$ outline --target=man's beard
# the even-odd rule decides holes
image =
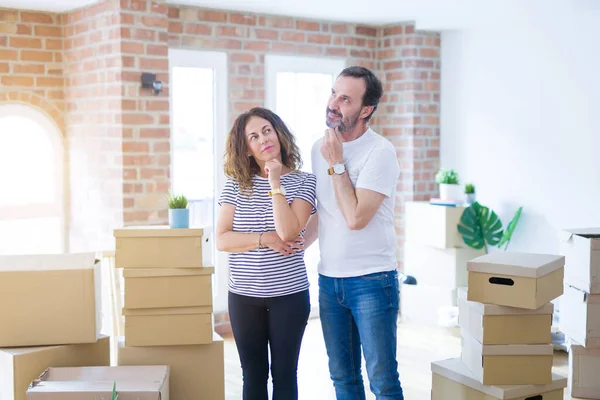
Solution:
[[[343,133],[353,129],[357,124],[359,120],[360,109],[355,115],[345,118],[339,113],[332,110],[326,107],[326,123],[329,128],[336,129],[339,133]],[[328,114],[331,113],[340,117],[339,121],[330,121]]]

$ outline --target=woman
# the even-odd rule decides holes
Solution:
[[[218,250],[229,252],[229,311],[232,329],[242,367],[244,400],[268,400],[267,385],[269,370],[268,351],[270,347],[273,400],[297,400],[297,367],[301,343],[310,311],[309,286],[304,260],[303,239],[304,230],[310,215],[316,213],[316,176],[300,171],[301,159],[294,137],[280,118],[272,111],[262,108],[253,108],[236,119],[227,139],[225,159],[225,174],[229,176],[218,203],[221,207],[218,219],[216,240]]]

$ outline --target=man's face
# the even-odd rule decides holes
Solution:
[[[362,100],[366,90],[366,85],[363,79],[350,77],[341,76],[335,82],[327,105],[326,114],[326,123],[329,128],[337,129],[341,133],[347,132],[355,127],[359,121],[361,112],[363,108],[362,104]]]

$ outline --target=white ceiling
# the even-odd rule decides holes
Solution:
[[[541,18],[564,18],[576,11],[598,9],[600,0],[324,0],[165,0],[166,3],[191,5],[208,8],[289,16],[312,19],[381,25],[409,21],[415,21],[424,28],[433,29],[444,29],[461,28],[477,25],[482,26],[498,23],[509,23]],[[0,7],[27,9],[55,12],[64,12],[98,2],[100,0],[0,0]]]

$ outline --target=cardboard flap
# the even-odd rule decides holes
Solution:
[[[498,386],[484,385],[477,380],[463,362],[458,358],[456,358],[431,362],[431,372],[469,387],[480,392],[485,393],[494,398],[501,399],[516,399],[550,392],[554,390],[563,389],[567,387],[568,378],[555,374],[552,375],[552,383],[545,385],[504,385]]]
[[[210,233],[211,229],[209,227],[201,228],[195,228],[175,229],[171,228],[167,225],[158,225],[154,226],[133,226],[113,230],[114,237],[120,238],[127,237],[172,237],[202,237],[205,230]]]
[[[112,394],[113,384],[115,381],[104,380],[102,381],[42,381],[29,388],[27,394],[40,393],[52,393],[54,394],[79,393],[107,395],[106,399],[110,399],[110,395]],[[118,393],[130,392],[135,393],[155,393],[158,395],[163,385],[162,381],[151,381],[142,379],[140,380],[116,380],[117,388]]]
[[[467,262],[467,270],[471,272],[476,272],[509,276],[536,278],[542,277],[565,266],[565,256],[560,255],[531,253],[496,251],[494,252],[481,256]]]
[[[91,269],[100,262],[95,258],[95,253],[65,253],[63,254],[5,255],[0,255],[0,272],[17,271],[41,271],[70,270]]]
[[[123,278],[137,278],[160,277],[187,276],[210,275],[214,273],[214,267],[203,267],[201,268],[134,268],[129,269],[127,268],[123,269]]]
[[[554,308],[554,304],[550,302],[535,310],[513,307],[482,303],[468,300],[467,297],[468,293],[468,289],[463,287],[457,289],[459,301],[463,301],[470,309],[479,314],[484,315],[530,315],[549,314],[553,314]]]
[[[139,316],[162,315],[179,315],[202,314],[211,314],[213,310],[211,306],[206,306],[202,307],[182,307],[160,308],[134,309],[129,309],[123,308],[121,313],[125,316]]]

